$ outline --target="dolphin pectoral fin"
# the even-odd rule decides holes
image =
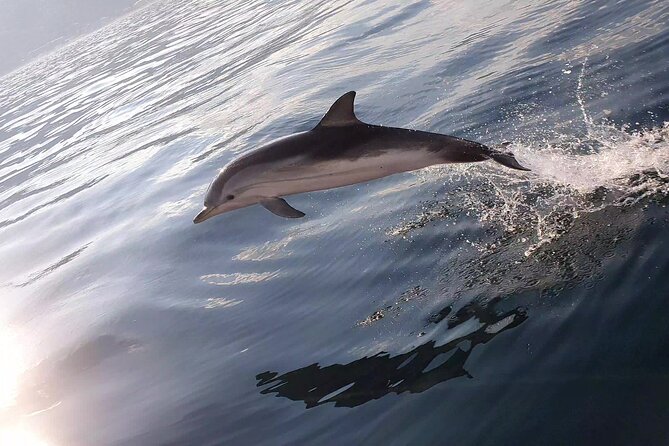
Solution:
[[[304,213],[290,206],[284,199],[277,197],[272,197],[260,201],[261,205],[274,214],[282,217],[289,218],[300,218],[305,216]]]

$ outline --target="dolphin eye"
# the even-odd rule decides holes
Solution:
[[[226,198],[227,200],[231,200],[235,198],[235,196],[233,195],[227,195]]]

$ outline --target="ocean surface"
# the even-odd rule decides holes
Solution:
[[[669,445],[669,17],[667,1],[343,1],[156,1],[0,79],[0,446],[361,445]],[[340,189],[291,196],[290,203],[308,215],[300,220],[281,219],[256,205],[192,225],[209,183],[227,162],[273,139],[313,127],[336,98],[348,90],[357,90],[357,115],[366,122],[456,135],[491,145],[510,140],[509,148],[531,172],[517,172],[493,163],[439,166]]]

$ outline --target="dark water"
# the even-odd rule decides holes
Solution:
[[[0,324],[0,445],[278,445],[283,444],[664,445],[669,443],[669,235],[669,5],[662,1],[429,2],[224,2],[171,0],[151,5],[0,80]],[[365,121],[453,134],[493,144],[507,139],[520,162],[534,169],[527,175],[489,164],[438,167],[350,187],[292,197],[291,204],[308,214],[301,221],[281,219],[256,206],[192,225],[208,183],[225,163],[273,138],[313,127],[336,97],[352,88],[358,91],[358,116]]]

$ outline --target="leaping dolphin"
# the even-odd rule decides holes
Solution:
[[[512,169],[529,170],[518,163],[512,154],[496,150],[479,143],[451,136],[415,130],[379,126],[364,123],[357,118],[354,112],[355,91],[350,91],[337,99],[319,123],[312,130],[288,136],[274,141],[229,163],[212,182],[206,193],[203,210],[193,219],[194,223],[200,223],[214,216],[258,203],[276,215],[288,218],[300,218],[306,214],[289,205],[282,197],[294,194],[340,187],[439,164],[485,161],[491,159]]]

